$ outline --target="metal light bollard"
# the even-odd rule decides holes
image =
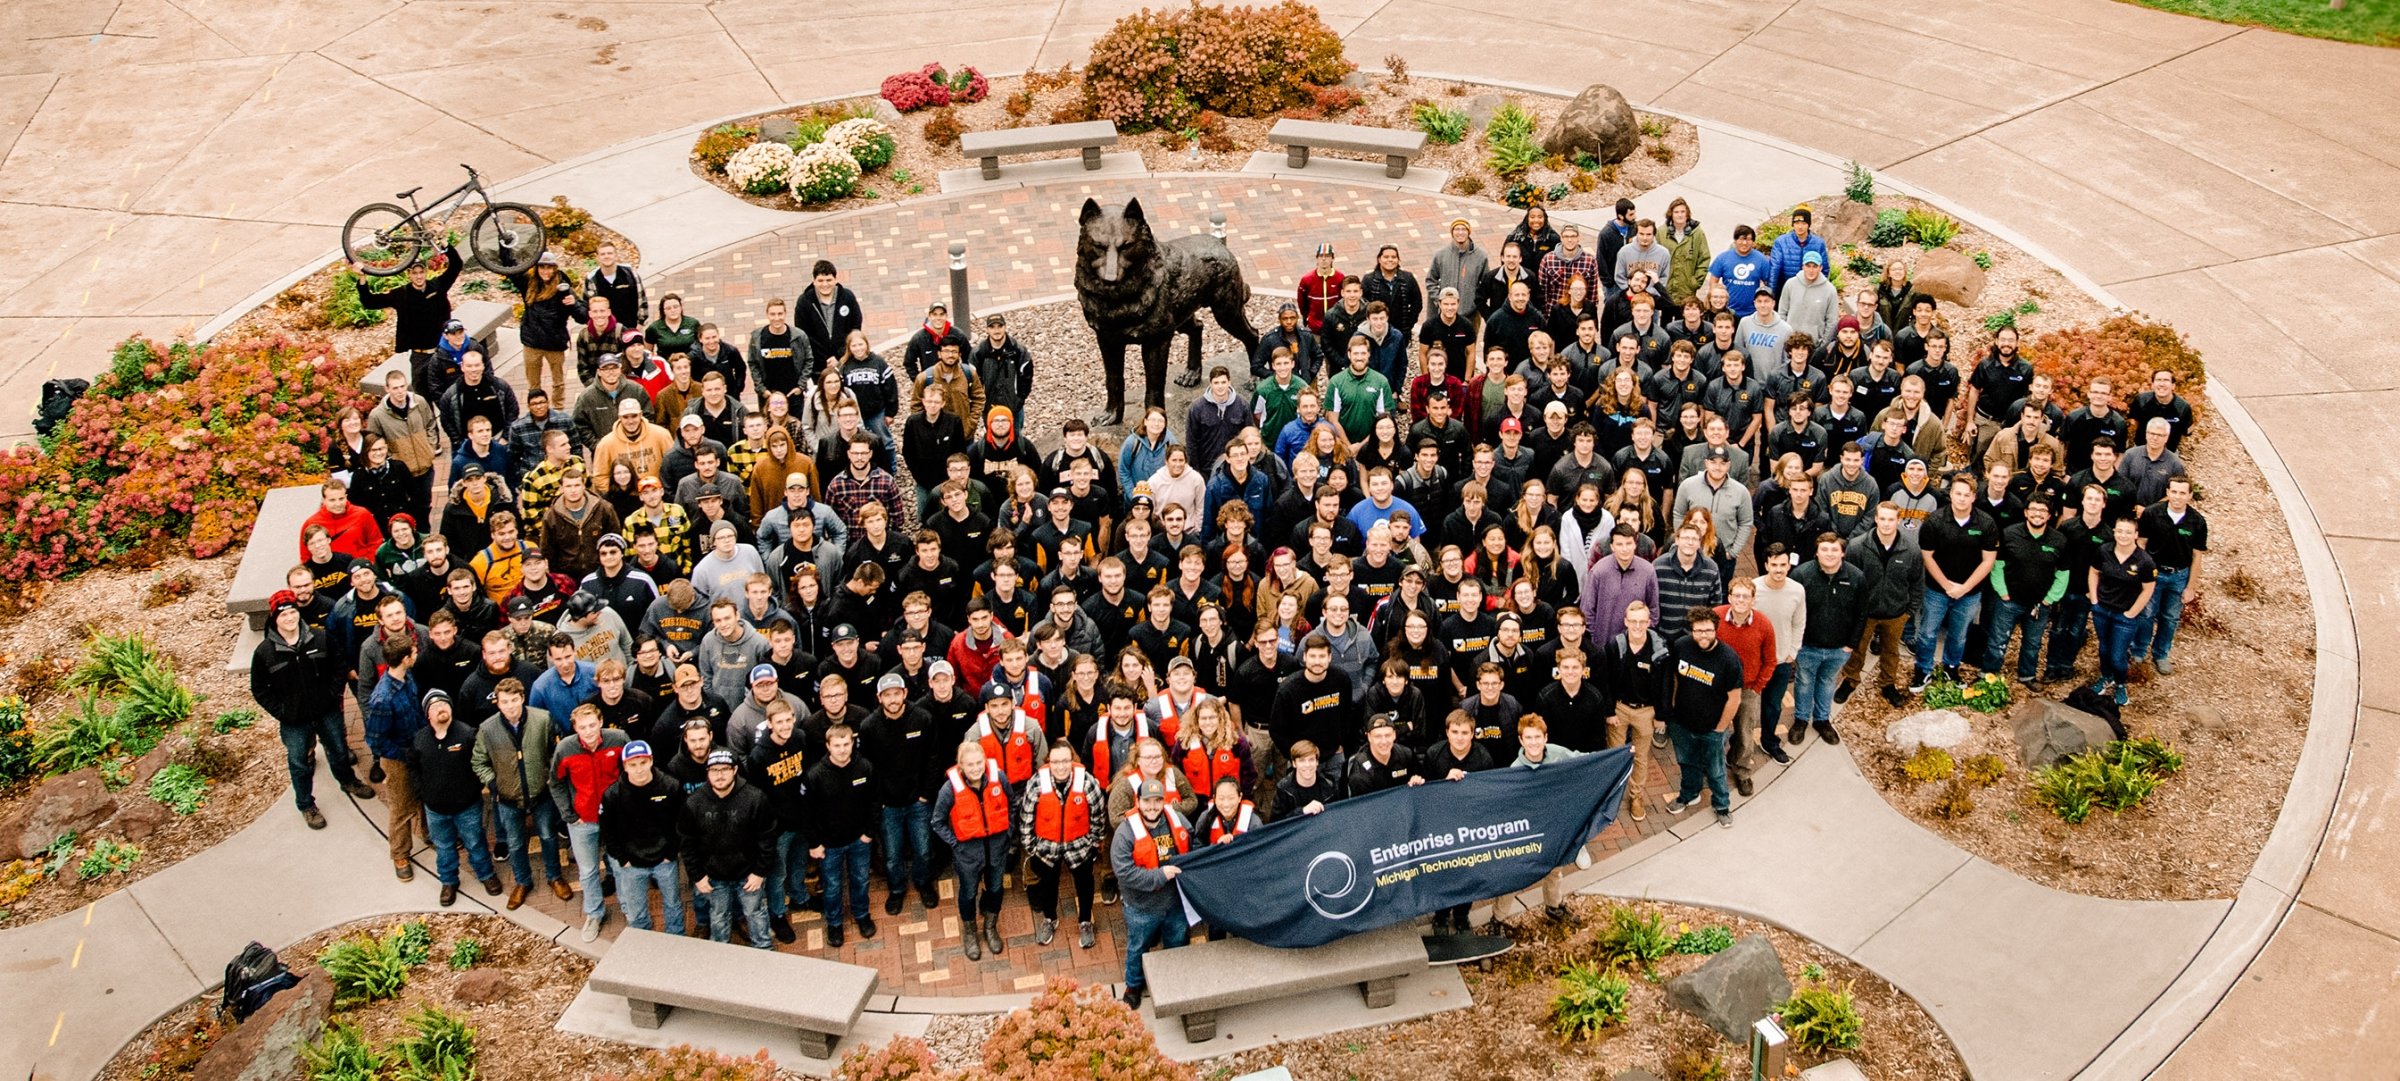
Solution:
[[[966,253],[967,247],[964,241],[953,241],[948,245],[950,280],[950,308],[952,325],[964,327],[971,325],[967,272]]]
[[[1787,1038],[1776,1018],[1770,1016],[1753,1023],[1750,1036],[1751,1081],[1778,1081],[1786,1075]]]

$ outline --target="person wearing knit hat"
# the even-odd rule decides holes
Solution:
[[[346,736],[341,700],[344,667],[335,656],[328,634],[309,625],[307,608],[292,590],[277,590],[269,599],[269,623],[250,660],[250,689],[254,701],[277,721],[296,808],[312,830],[327,825],[313,798],[314,746],[322,745],[331,774],[343,790],[356,799],[372,799],[375,791],[359,779]]]
[[[1297,302],[1304,322],[1312,333],[1321,332],[1325,311],[1341,299],[1343,285],[1349,278],[1335,267],[1335,253],[1332,243],[1321,243],[1315,250],[1315,268],[1302,278],[1297,289]]]
[[[424,808],[427,838],[434,854],[437,878],[440,884],[439,905],[446,908],[455,904],[459,889],[459,852],[463,848],[485,894],[497,896],[502,890],[485,835],[481,812],[484,786],[475,771],[472,748],[477,732],[472,726],[455,723],[455,711],[449,694],[436,688],[422,696],[425,722],[411,737],[411,779],[415,795]]]

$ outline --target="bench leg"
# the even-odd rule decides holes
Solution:
[[[1294,169],[1301,169],[1306,167],[1309,155],[1309,147],[1302,145],[1293,145],[1288,148],[1287,161],[1287,167]]]
[[[988,156],[980,159],[981,177],[986,180],[997,180],[1001,177],[999,160],[998,156]]]
[[[1386,977],[1379,979],[1362,982],[1360,986],[1367,1007],[1371,1009],[1387,1008],[1396,1002],[1396,977]]]
[[[1217,1019],[1216,1012],[1212,1010],[1184,1014],[1181,1019],[1187,1041],[1194,1043],[1207,1043],[1216,1037]]]
[[[1102,168],[1102,155],[1101,148],[1097,146],[1082,147],[1082,158],[1083,168],[1087,171],[1096,171]]]
[[[628,999],[631,1022],[637,1029],[658,1029],[674,1007],[668,1004],[647,1002]]]
[[[797,1029],[796,1034],[799,1047],[803,1055],[811,1059],[824,1060],[830,1058],[837,1037],[830,1035],[805,1029]]]
[[[1388,155],[1386,161],[1386,174],[1388,178],[1401,178],[1405,176],[1409,161],[1407,157],[1396,155]]]

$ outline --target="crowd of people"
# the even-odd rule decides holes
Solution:
[[[449,905],[467,873],[514,909],[540,884],[581,907],[588,942],[616,904],[628,926],[704,933],[765,948],[795,941],[794,913],[822,911],[827,946],[877,934],[871,879],[882,878],[882,914],[939,910],[936,874],[952,872],[967,959],[1003,952],[1004,874],[1020,869],[1041,945],[1058,934],[1069,881],[1078,946],[1095,946],[1094,904],[1123,906],[1128,1000],[1141,999],[1143,950],[1187,941],[1174,856],[1363,794],[1629,745],[1638,769],[1623,811],[1645,821],[1648,759],[1671,753],[1678,816],[1706,801],[1722,826],[1756,762],[1838,734],[1833,717],[1865,679],[1896,706],[1937,680],[2008,669],[2032,687],[2074,678],[2092,641],[2096,692],[2124,703],[2138,664],[2164,677],[2208,531],[2177,453],[2193,414],[2167,371],[2137,389],[2094,380],[2068,411],[2003,329],[1962,369],[1939,301],[1911,287],[1905,264],[1841,296],[1805,207],[1767,247],[1744,225],[1717,251],[1679,198],[1654,222],[1625,200],[1592,238],[1533,207],[1494,252],[1457,220],[1420,279],[1388,244],[1357,274],[1326,244],[1243,372],[1219,366],[1180,418],[1154,405],[1113,448],[1077,419],[1040,445],[1020,424],[1038,366],[999,314],[970,331],[935,303],[894,362],[872,347],[861,302],[829,261],[750,329],[700,322],[605,249],[579,281],[549,255],[520,279],[525,385],[504,380],[449,310],[450,273],[377,294],[413,364],[330,434],[334,466],[251,669],[254,696],[281,723],[296,804],[313,827],[316,749],[352,796],[386,801],[394,873],[407,880],[421,829]],[[362,721],[366,762],[351,753],[345,701]],[[1436,930],[1466,929],[1464,908],[1436,913]]]

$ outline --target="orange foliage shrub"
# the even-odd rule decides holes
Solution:
[[[2206,408],[2200,393],[2206,377],[2201,355],[2175,328],[2130,314],[2120,315],[2094,325],[2051,331],[2022,344],[2022,351],[2038,373],[2053,377],[2053,398],[2069,409],[2084,404],[2084,392],[2092,377],[2109,376],[2120,409],[2148,388],[2152,372],[2162,368],[2175,373],[2180,396],[2188,396],[2196,416]]]
[[[1093,114],[1130,131],[1186,128],[1199,110],[1210,109],[1235,117],[1265,117],[1290,107],[1315,104],[1317,88],[1336,84],[1355,67],[1344,58],[1341,39],[1324,23],[1313,7],[1291,0],[1269,7],[1203,6],[1195,0],[1188,9],[1157,11],[1147,9],[1119,20],[1093,47],[1083,74],[1084,97]]]
[[[1098,986],[1086,987],[1060,977],[1029,1005],[1008,1015],[983,1045],[981,1065],[962,1071],[939,1070],[927,1045],[912,1038],[898,1038],[879,1048],[854,1050],[844,1057],[834,1075],[837,1081],[1195,1081],[1193,1070],[1164,1056],[1141,1017]]]

